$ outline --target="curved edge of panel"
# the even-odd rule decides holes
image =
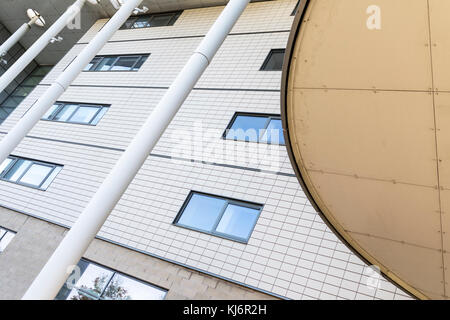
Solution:
[[[378,266],[385,278],[411,295],[416,298],[428,301],[428,297],[401,279],[393,273],[384,265],[368,252],[361,247],[345,230],[321,202],[310,181],[307,174],[302,170],[301,159],[297,159],[292,146],[292,140],[290,136],[289,129],[288,108],[290,71],[296,43],[300,35],[300,31],[302,27],[308,7],[312,1],[309,0],[303,0],[299,6],[291,29],[285,54],[282,72],[281,95],[281,116],[283,127],[283,132],[286,143],[286,146],[289,158],[298,180],[308,199],[326,224],[347,247],[367,264]]]

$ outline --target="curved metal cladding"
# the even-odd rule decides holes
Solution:
[[[417,297],[423,299],[448,299],[450,295],[450,172],[450,69],[447,57],[450,50],[449,20],[446,15],[450,10],[450,0],[310,0],[302,2],[293,26],[285,59],[282,93],[282,114],[288,151],[299,180],[312,203],[335,232],[368,263],[378,266],[387,277]]]

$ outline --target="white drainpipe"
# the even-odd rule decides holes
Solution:
[[[44,93],[27,113],[23,116],[9,132],[0,142],[0,164],[3,162],[21,141],[61,95],[70,85],[73,81],[95,56],[99,51],[112,36],[123,24],[128,18],[136,7],[140,4],[142,0],[127,0],[120,9],[108,22],[90,42],[67,68]]]
[[[135,176],[167,127],[209,64],[236,22],[246,7],[250,0],[230,0],[228,4],[185,66],[179,74],[114,167],[77,220],[48,261],[25,294],[22,299],[53,299],[62,287],[68,276],[68,271],[76,265]]]
[[[49,43],[51,39],[58,35],[64,28],[70,22],[78,15],[86,0],[78,0],[72,5],[66,11],[44,34],[21,56],[0,78],[0,93],[20,74],[20,72],[34,60]]]

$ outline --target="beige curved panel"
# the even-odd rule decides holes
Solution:
[[[368,262],[378,265],[388,277],[418,298],[445,299],[450,298],[450,237],[450,32],[450,0],[310,0],[299,13],[293,28],[285,60],[282,96],[282,111],[288,150],[299,178],[316,207],[341,237]],[[365,23],[370,15],[365,11],[372,5],[379,6],[381,15],[381,29],[370,30]]]

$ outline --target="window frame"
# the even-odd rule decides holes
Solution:
[[[12,160],[4,169],[2,173],[0,173],[0,180],[3,181],[20,185],[43,191],[47,190],[47,188],[42,188],[42,187],[53,173],[56,169],[60,168],[59,172],[55,175],[54,180],[62,169],[63,165],[51,163],[13,155],[9,155],[6,159],[10,159]],[[52,168],[38,186],[32,184],[21,182],[20,181],[26,174],[34,164]],[[18,160],[30,161],[31,163],[17,179],[16,181],[12,181],[4,177],[9,173],[9,172],[13,166],[17,163]]]
[[[91,260],[84,257],[83,256],[77,264],[82,260],[83,260],[89,264],[97,265],[96,266],[111,272],[112,274],[102,291],[98,296],[99,297],[94,296],[81,288],[78,288],[75,284],[72,289],[76,289],[78,293],[94,300],[106,301],[112,299],[106,299],[102,298],[103,293],[104,294],[112,280],[116,274],[124,276],[129,278],[135,281],[164,292],[164,296],[162,300],[165,300],[169,290],[136,277],[126,273],[117,270],[100,263]],[[62,288],[65,286],[63,285],[58,292],[58,295]]]
[[[42,117],[40,120],[44,121],[73,124],[91,126],[97,126],[97,125],[109,109],[112,106],[107,104],[85,103],[75,102],[61,101],[57,101],[51,106],[58,105],[57,109],[50,114],[51,119],[46,119]],[[76,113],[81,107],[96,107],[99,109],[92,118],[89,123],[80,122],[74,121],[69,121]],[[54,118],[59,114],[66,105],[78,105],[76,109],[72,113],[68,119],[64,121],[55,120]],[[100,118],[98,122],[94,124],[92,123],[96,118],[105,108],[106,110],[104,115]]]
[[[260,217],[262,211],[265,205],[258,203],[240,200],[232,198],[191,190],[188,195],[183,204],[172,223],[172,225],[186,229],[191,230],[210,235],[225,239],[234,241],[245,244],[249,244],[248,243]],[[212,228],[212,231],[207,231],[194,227],[179,223],[179,221],[183,214],[190,201],[194,195],[199,195],[211,198],[222,200],[226,202],[223,206]],[[254,224],[251,229],[248,238],[246,239],[238,237],[224,233],[218,232],[216,230],[227,208],[230,204],[252,209],[258,210],[257,217]]]
[[[285,146],[287,143],[270,143],[262,141],[261,140],[265,133],[269,124],[270,124],[271,120],[281,120],[281,115],[278,114],[262,113],[240,112],[235,112],[222,135],[222,139],[232,141],[238,141],[250,143],[260,143],[264,144],[273,145]],[[227,134],[232,127],[238,116],[262,117],[267,119],[264,127],[258,135],[258,141],[251,141],[235,139],[231,139],[227,138]],[[281,134],[284,135],[283,129]]]
[[[275,49],[271,49],[260,68],[259,71],[266,71],[271,72],[269,71],[276,72],[280,72],[283,70],[281,69],[277,70],[271,69],[266,69],[267,66],[270,61],[270,60],[275,53],[279,53],[283,51],[284,57],[286,53],[286,49],[284,48],[277,48]],[[284,60],[283,61],[284,63]]]
[[[151,28],[164,27],[173,26],[179,18],[183,12],[183,10],[177,10],[179,11],[174,11],[164,12],[149,14],[138,15],[129,17],[125,22],[119,29],[120,30],[129,30],[140,29]],[[147,23],[148,24],[150,24],[154,17],[157,16],[162,16],[165,15],[172,15],[172,16],[166,25],[158,26],[154,26],[136,27],[134,26],[138,19],[143,18],[148,18]],[[128,28],[126,25],[129,21],[130,23],[132,19],[132,27]]]
[[[5,231],[5,233],[4,234],[0,236],[0,244],[2,240],[8,233],[13,234],[13,238],[12,237],[9,243],[8,241],[8,244],[4,247],[6,248],[8,246],[17,233],[17,232],[14,231],[10,229],[6,228],[2,226],[0,226],[0,231]],[[0,253],[2,252],[4,251],[0,251]]]
[[[290,16],[295,16],[297,12],[299,7],[302,0],[298,0]]]
[[[152,53],[146,53],[144,54],[138,53],[134,54],[130,54],[114,55],[98,55],[93,58],[88,64],[89,65],[94,59],[99,58],[101,58],[96,63],[92,64],[92,66],[87,70],[83,69],[83,72],[138,72],[146,61],[147,61],[151,54]],[[111,70],[115,65],[120,58],[127,57],[135,57],[133,56],[139,57],[130,69],[131,70]],[[104,59],[106,59],[107,58],[115,58],[113,62],[108,70],[95,70]],[[138,70],[133,70],[136,65],[140,63],[143,58],[145,58],[146,59]]]

